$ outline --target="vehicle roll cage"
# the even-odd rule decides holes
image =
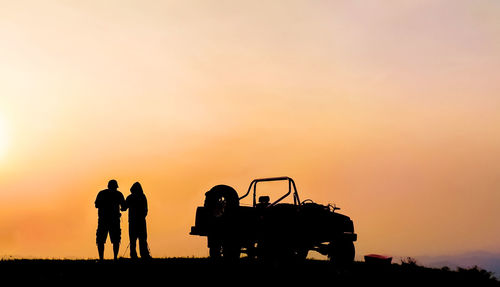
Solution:
[[[293,187],[293,193],[294,205],[301,205],[295,183],[292,178],[288,177],[274,177],[270,178],[255,179],[251,182],[246,194],[239,198],[240,200],[248,196],[253,187],[253,206],[255,207],[257,203],[256,200],[256,191],[257,183],[261,182],[280,181],[288,181],[288,192],[277,200],[270,204],[269,206],[274,206],[292,193],[292,185]]]

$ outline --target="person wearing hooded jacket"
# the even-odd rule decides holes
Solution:
[[[129,225],[130,251],[130,255],[132,259],[138,258],[136,248],[136,243],[139,239],[139,250],[142,259],[151,259],[147,242],[147,237],[146,218],[148,211],[147,199],[139,182],[135,182],[130,189],[131,194],[126,197],[125,204],[125,210],[128,209],[129,211],[128,215]]]

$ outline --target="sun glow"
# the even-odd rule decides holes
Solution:
[[[1,116],[0,118],[0,159],[2,159],[6,156],[7,152],[8,140],[8,136],[7,129],[5,121]]]

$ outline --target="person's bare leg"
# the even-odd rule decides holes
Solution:
[[[117,260],[119,251],[119,247],[120,245],[119,243],[115,243],[113,244],[114,260]]]
[[[98,247],[99,259],[102,260],[104,259],[104,250],[105,244],[103,243],[98,243],[97,246]]]

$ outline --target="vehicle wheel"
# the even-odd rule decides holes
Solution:
[[[225,185],[216,185],[204,195],[206,196],[204,206],[208,209],[210,214],[216,218],[220,218],[228,212],[235,208],[239,206],[239,198],[237,193],[232,187]]]
[[[259,261],[267,262],[272,261],[275,256],[276,256],[275,251],[272,246],[271,244],[270,244],[266,241],[261,241],[257,243],[257,250],[256,248],[257,253],[257,257]]]
[[[241,250],[241,249],[238,244],[232,243],[226,243],[222,244],[219,242],[214,242],[216,243],[212,243],[209,247],[209,257],[214,260],[218,260],[223,259],[226,261],[236,261],[240,258]]]
[[[343,265],[350,264],[354,261],[355,253],[355,249],[353,241],[337,241],[335,242],[331,242],[329,246],[330,250],[328,256],[331,262],[336,264]]]
[[[222,247],[220,246],[211,246],[213,247],[209,247],[209,257],[212,259],[217,260],[221,258],[222,252]]]
[[[230,242],[225,244],[224,244],[222,248],[222,255],[224,260],[226,261],[235,262],[239,260],[241,253],[241,248],[238,243]]]
[[[247,247],[246,245],[247,255],[250,260],[255,260],[258,254],[258,251],[255,245],[256,244],[249,244]]]
[[[306,260],[308,253],[309,250],[305,248],[295,249],[294,252],[293,257],[296,261],[301,262]]]
[[[222,254],[222,245],[220,241],[212,239],[209,236],[209,241],[208,239],[209,245],[209,257],[214,260],[218,260],[221,258]]]

